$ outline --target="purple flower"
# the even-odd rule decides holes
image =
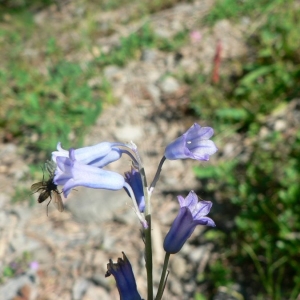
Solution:
[[[112,275],[114,276],[120,296],[120,300],[141,300],[141,297],[138,292],[135,279],[130,262],[129,261],[124,252],[123,252],[123,258],[118,258],[118,263],[113,263],[111,259],[107,265],[107,271],[105,277]]]
[[[93,146],[85,147],[74,150],[75,155],[75,159],[79,162],[83,164],[90,165],[97,167],[103,167],[110,163],[115,161],[119,159],[122,155],[122,150],[118,146],[125,144],[117,143],[103,142]],[[52,152],[52,159],[56,162],[57,157],[69,157],[69,151],[65,150],[61,147],[61,143],[58,143],[57,147],[57,151]]]
[[[125,181],[130,185],[132,189],[140,212],[144,212],[145,206],[145,202],[143,189],[142,180],[140,173],[136,169],[132,168],[130,172],[126,172],[125,175]],[[126,188],[125,186],[125,189],[129,196],[130,196],[130,194]]]
[[[62,156],[58,156],[56,159],[57,167],[55,172],[54,181],[55,185],[63,185],[63,193],[66,198],[72,189],[77,186],[82,186],[99,189],[118,190],[123,188],[125,182],[124,178],[120,174],[92,166],[83,164],[77,161],[74,156],[75,156],[74,149],[70,149],[69,153],[69,157]]]
[[[197,225],[205,225],[215,227],[215,224],[213,220],[206,216],[209,212],[212,206],[212,202],[208,201],[202,201],[198,202],[198,198],[194,191],[191,191],[186,198],[181,197],[183,196],[178,196],[178,200],[181,208],[177,216],[172,225],[170,230],[166,236],[164,242],[164,250],[168,253],[173,254],[179,252],[182,247],[186,241],[191,235]]]
[[[209,156],[213,154],[218,150],[215,145],[213,141],[208,139],[215,133],[211,127],[202,127],[196,123],[190,128],[181,136],[167,146],[165,150],[165,157],[170,160],[183,159],[192,158],[190,159],[202,160],[206,161],[209,160]]]

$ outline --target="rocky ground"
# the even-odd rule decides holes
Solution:
[[[65,204],[67,209],[61,214],[50,204],[48,217],[45,204],[29,207],[27,201],[11,205],[11,199],[16,188],[20,183],[28,185],[28,192],[32,182],[26,181],[27,167],[14,144],[1,144],[0,149],[0,269],[19,259],[24,253],[28,253],[34,262],[30,268],[20,267],[20,274],[14,278],[6,279],[0,287],[0,298],[4,300],[36,299],[43,300],[71,299],[75,300],[118,299],[118,295],[113,278],[105,278],[106,265],[111,257],[115,262],[123,250],[132,263],[140,293],[145,297],[146,293],[146,276],[144,267],[143,248],[138,220],[132,210],[130,200],[124,191],[112,192],[79,188],[71,193]],[[245,54],[246,48],[242,40],[243,27],[239,28],[226,21],[219,22],[212,30],[201,27],[201,19],[209,10],[212,5],[211,1],[196,1],[188,4],[179,4],[172,8],[154,14],[149,20],[158,34],[170,38],[184,28],[200,31],[200,38],[191,40],[177,53],[167,53],[152,49],[144,50],[139,60],[132,60],[125,67],[107,66],[103,73],[112,86],[117,103],[105,108],[95,125],[86,137],[85,145],[91,145],[103,141],[134,141],[142,155],[149,181],[151,180],[166,145],[182,133],[196,121],[204,126],[209,124],[209,120],[197,120],[185,114],[189,101],[187,95],[188,87],[181,85],[173,75],[184,70],[192,74],[202,67],[204,73],[211,74],[217,41],[222,40],[222,59],[229,59]],[[161,246],[165,235],[178,209],[176,194],[186,195],[190,189],[199,190],[202,184],[194,178],[192,167],[199,163],[192,161],[170,161],[165,163],[161,177],[153,196],[154,279],[157,286],[164,254]],[[193,242],[200,240],[203,228],[198,227],[190,241],[178,255],[171,257],[170,273],[164,299],[194,299],[194,293],[199,292],[206,287],[196,285],[195,277],[204,270],[212,254],[213,245],[208,242],[197,248]],[[237,137],[227,138],[226,143],[216,135],[215,141],[221,151],[207,163],[214,164],[220,159],[240,154],[243,150],[237,146]],[[138,29],[142,22],[136,22],[124,27],[120,26],[118,35],[109,36],[98,41],[100,46],[109,48],[116,44],[120,36]],[[52,21],[66,10],[72,11],[72,3],[68,3],[58,11],[51,9],[36,13],[36,22]],[[130,168],[131,161],[125,157],[120,161],[114,163],[111,168],[122,173]],[[121,20],[124,13],[123,9],[106,16],[99,15],[99,21],[103,17],[113,20]]]

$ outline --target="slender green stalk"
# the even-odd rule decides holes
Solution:
[[[165,256],[164,262],[163,269],[161,276],[158,291],[155,300],[161,300],[162,298],[165,286],[166,276],[168,264],[170,256],[170,253],[166,253]]]
[[[152,229],[151,222],[151,202],[150,200],[151,196],[149,192],[148,193],[148,188],[146,176],[144,168],[140,157],[138,152],[136,148],[132,150],[135,152],[137,158],[139,169],[142,179],[144,196],[145,198],[145,218],[148,226],[149,227],[144,229],[145,241],[145,258],[146,262],[147,282],[147,300],[153,300],[153,270],[152,249],[152,240],[151,233]]]
[[[151,218],[151,206],[150,197],[151,197],[148,191],[146,176],[144,170],[144,168],[140,168],[140,173],[142,177],[144,195],[145,199],[145,218],[148,225],[148,228],[144,229],[145,239],[145,258],[146,262],[147,282],[148,295],[147,299],[149,300],[153,300],[153,270],[152,249],[152,239],[151,235],[152,231]]]
[[[151,229],[151,215],[146,215],[146,220],[148,224],[148,228],[144,230],[145,234],[145,252],[146,262],[147,282],[148,295],[147,299],[149,300],[153,300],[153,271],[152,252],[152,248]]]

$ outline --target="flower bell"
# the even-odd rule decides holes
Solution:
[[[90,165],[86,165],[79,162],[75,159],[75,153],[74,149],[70,149],[69,153],[69,157],[61,156],[56,157],[57,168],[56,169],[54,179],[54,183],[57,185],[63,185],[63,193],[66,198],[72,189],[77,186],[83,186],[91,188],[100,189],[117,190],[122,189],[125,183],[124,177],[115,172],[105,170]]]
[[[180,251],[180,250],[186,241],[191,235],[197,225],[205,225],[215,227],[214,221],[210,218],[205,216],[209,213],[212,206],[212,202],[208,201],[199,201],[198,203],[198,198],[194,191],[191,191],[186,198],[181,197],[183,196],[178,196],[178,200],[180,205],[180,210],[171,227],[165,238],[163,246],[165,251],[168,253],[174,254]]]
[[[112,275],[114,276],[120,296],[120,300],[142,300],[138,292],[135,279],[130,262],[129,261],[124,252],[123,252],[123,259],[119,257],[117,263],[113,263],[111,259],[107,265],[107,271],[105,277]]]
[[[115,161],[119,159],[122,155],[122,150],[118,146],[125,144],[117,143],[103,142],[93,146],[85,147],[74,150],[74,156],[77,161],[83,164],[90,165],[97,167],[103,167],[110,163]],[[61,143],[58,143],[57,147],[57,151],[52,152],[52,159],[56,162],[57,157],[69,157],[69,152],[61,147]]]
[[[140,212],[144,212],[145,206],[145,199],[143,189],[142,179],[140,174],[139,171],[134,168],[132,168],[131,171],[125,173],[125,180],[131,187],[133,191],[138,207]],[[125,189],[129,196],[130,196],[130,194],[126,188],[125,186]]]
[[[170,160],[185,159],[190,158],[192,159],[205,161],[209,160],[209,156],[213,154],[218,150],[213,141],[208,139],[215,133],[211,127],[202,127],[196,123],[188,129],[185,133],[167,146],[165,150],[165,157]]]

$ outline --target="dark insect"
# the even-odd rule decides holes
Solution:
[[[46,182],[44,179],[44,174],[43,176],[43,180],[40,182],[35,183],[31,186],[31,190],[33,193],[40,192],[40,194],[38,198],[38,202],[41,203],[43,202],[50,197],[50,199],[47,205],[47,216],[48,214],[48,206],[52,199],[54,204],[58,211],[63,212],[64,208],[63,202],[61,196],[61,192],[58,191],[57,186],[53,181],[54,177],[55,165],[55,163],[51,161],[47,161],[45,164],[45,167],[49,174],[49,178]]]

